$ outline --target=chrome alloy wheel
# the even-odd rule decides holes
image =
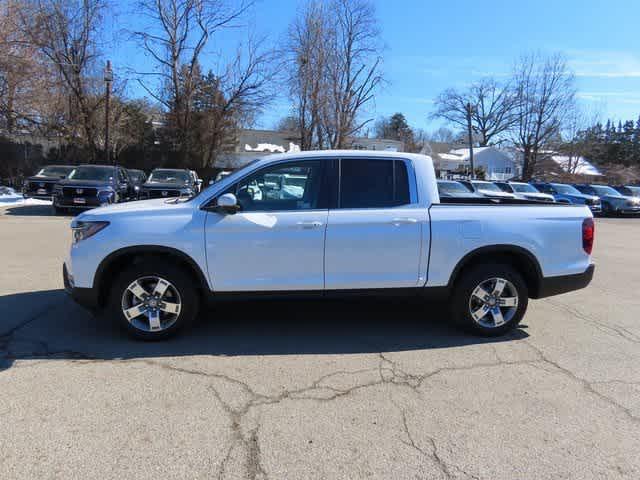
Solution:
[[[518,305],[518,294],[514,285],[506,279],[500,278],[491,278],[480,283],[472,292],[469,302],[469,313],[475,322],[485,328],[494,328],[499,327],[507,323],[513,318],[516,313]]]
[[[176,322],[181,310],[181,297],[176,287],[163,278],[156,276],[146,276],[137,279],[129,285],[122,295],[122,312],[129,323],[137,329],[147,332],[157,332],[168,329]]]

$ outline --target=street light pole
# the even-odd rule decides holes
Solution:
[[[469,153],[470,164],[471,174],[471,179],[475,179],[474,159],[473,146],[472,121],[473,107],[469,101],[466,106],[467,123],[468,131]]]
[[[106,66],[104,70],[105,94],[105,147],[107,163],[111,160],[109,140],[109,124],[110,102],[111,84],[113,80],[113,74],[111,66],[111,63],[108,59]]]

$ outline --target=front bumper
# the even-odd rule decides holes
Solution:
[[[51,201],[54,195],[50,194],[43,195],[39,194],[34,194],[27,192],[23,192],[23,197],[26,199],[31,199],[46,200]]]
[[[57,196],[53,196],[53,201],[54,205],[58,207],[65,208],[86,209],[95,208],[109,204],[109,202],[101,201],[101,199],[97,197],[83,197],[86,203],[75,203],[73,198],[69,198]]]
[[[537,299],[557,295],[584,288],[589,285],[593,277],[595,269],[595,265],[591,263],[584,272],[577,274],[549,277],[543,277],[540,279],[540,283],[538,291],[536,295],[531,297]]]
[[[90,310],[94,310],[98,308],[99,304],[97,292],[94,288],[82,288],[74,286],[73,276],[68,271],[66,263],[63,263],[63,278],[64,288],[67,294],[69,294],[74,301],[80,305]]]

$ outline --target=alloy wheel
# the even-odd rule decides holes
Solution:
[[[509,281],[503,278],[496,277],[482,281],[472,292],[469,301],[469,313],[474,321],[479,325],[485,328],[497,328],[507,323],[512,320],[516,313],[518,305],[518,293],[514,285]]]
[[[171,327],[179,317],[182,306],[181,296],[175,286],[165,279],[158,276],[144,276],[133,281],[123,292],[121,303],[122,313],[130,324],[137,329],[146,332],[157,332],[165,330]]]

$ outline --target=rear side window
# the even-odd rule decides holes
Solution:
[[[380,208],[400,206],[411,203],[410,197],[409,178],[406,163],[400,160],[354,159],[341,159],[340,164],[340,175],[339,208],[347,209],[360,208]]]

